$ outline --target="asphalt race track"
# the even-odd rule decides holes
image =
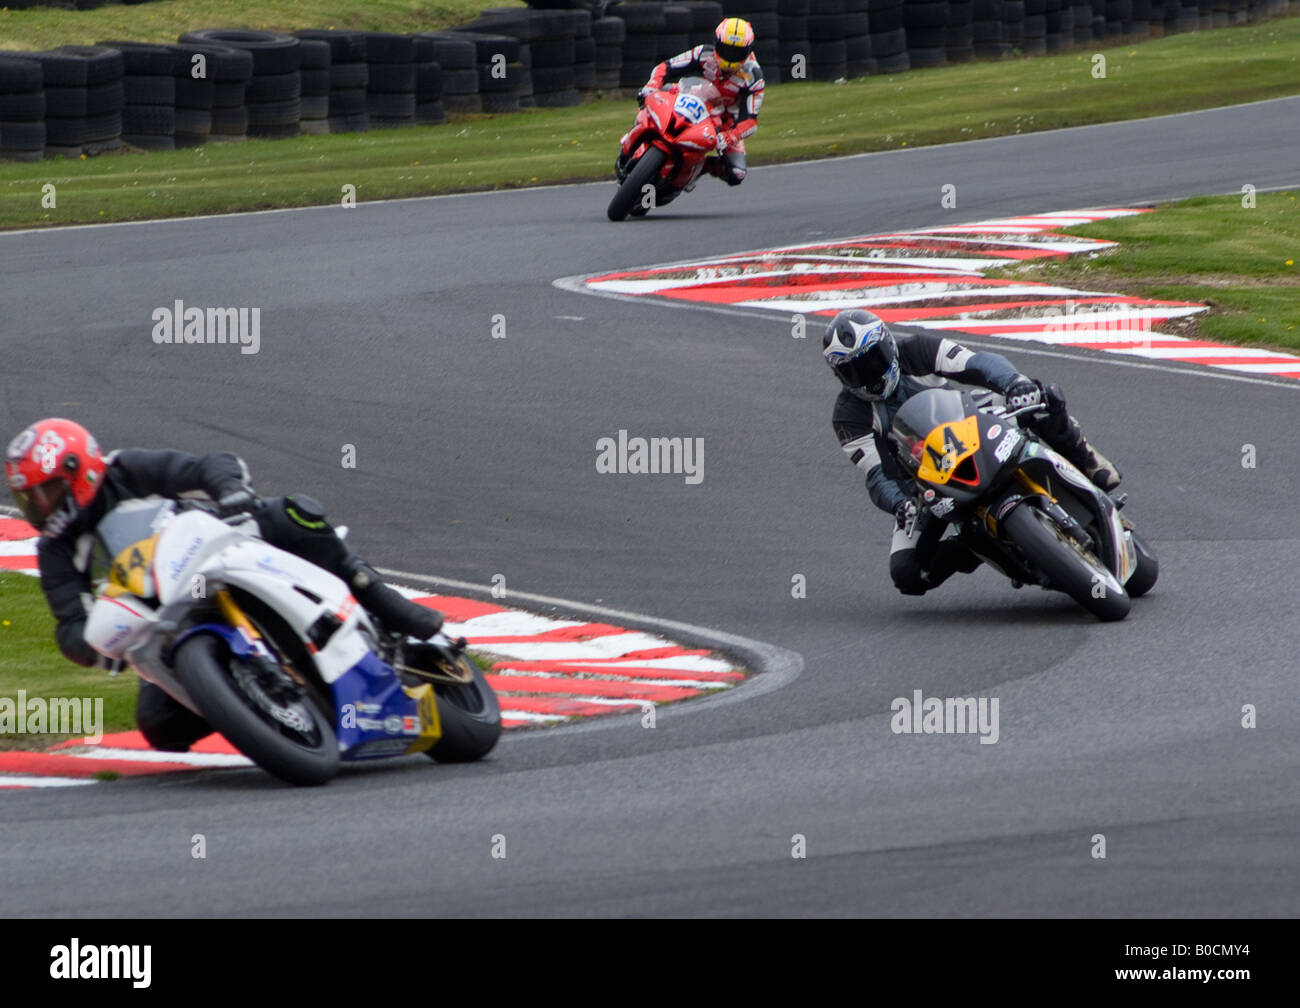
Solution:
[[[1295,915],[1300,912],[1300,707],[1295,694],[1295,601],[1300,592],[1298,384],[1006,346],[1025,371],[1061,383],[1089,435],[1125,470],[1130,515],[1161,553],[1161,581],[1122,624],[1100,625],[1063,596],[1020,590],[986,569],[918,600],[897,595],[886,575],[890,518],[874,510],[828,424],[836,383],[819,359],[819,336],[794,341],[787,322],[579,295],[552,286],[562,276],[881,230],[1300,183],[1294,138],[1300,97],[1162,119],[756,170],[738,192],[708,180],[665,211],[617,226],[603,219],[612,183],[175,222],[0,235],[3,428],[11,433],[46,414],[77,417],[107,445],[239,451],[264,494],[305,488],[323,499],[370,560],[380,566],[541,593],[699,625],[783,648],[785,685],[718,704],[664,710],[652,730],[633,717],[600,727],[508,737],[486,763],[442,768],[420,758],[346,772],[325,789],[291,790],[258,771],[232,771],[8,794],[0,798],[0,913],[10,916],[301,915]],[[261,349],[153,345],[151,312],[180,298],[189,306],[261,306]],[[596,441],[618,433],[704,438],[705,479],[597,474]],[[919,689],[927,696],[1000,698],[1000,739],[891,733],[889,702]],[[940,209],[940,186],[957,185],[957,210]],[[208,859],[190,859],[193,834],[205,834]],[[356,446],[357,469],[341,468],[343,445]],[[1256,706],[1258,727],[1242,728],[1242,705]],[[806,576],[807,598],[791,597],[794,575]],[[1095,833],[1106,836],[1106,859],[1092,858]],[[805,837],[807,858],[791,857],[796,833]]]

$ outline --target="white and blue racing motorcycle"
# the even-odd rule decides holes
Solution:
[[[341,762],[423,753],[443,763],[476,760],[493,750],[502,730],[498,700],[461,641],[440,633],[427,642],[401,638],[379,628],[338,577],[261,539],[250,514],[219,518],[195,502],[150,498],[122,502],[96,527],[92,571],[98,594],[87,619],[86,640],[109,659],[122,661],[205,720],[241,752],[271,774],[294,785],[321,785],[336,775]]]

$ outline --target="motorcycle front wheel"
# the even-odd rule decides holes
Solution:
[[[211,633],[199,633],[183,642],[176,652],[174,666],[177,674],[210,725],[262,769],[285,782],[300,786],[321,785],[333,778],[339,769],[339,747],[331,720],[305,690],[295,697],[272,696],[250,668],[237,668],[224,642]]]
[[[427,753],[434,760],[447,763],[475,761],[484,757],[496,746],[502,732],[501,717],[498,698],[486,680],[483,672],[469,656],[462,653],[456,656],[459,673],[468,677],[468,682],[455,684],[438,681],[434,687],[442,733],[440,739]]]
[[[607,215],[611,221],[622,221],[635,210],[644,207],[642,200],[644,188],[648,184],[655,190],[660,171],[667,159],[667,155],[660,149],[652,146],[646,150],[622,184],[608,206]],[[645,207],[638,217],[649,211],[649,207]]]
[[[1126,617],[1130,608],[1130,598],[1116,578],[1093,553],[1085,549],[1056,524],[1046,513],[1028,502],[1015,508],[1001,523],[1004,533],[1020,547],[1029,563],[1045,575],[1053,587],[1063,592],[1102,621],[1117,621]]]
[[[1130,530],[1137,557],[1137,567],[1124,588],[1131,598],[1141,597],[1151,590],[1158,578],[1159,566],[1157,557],[1147,542],[1136,531]]]

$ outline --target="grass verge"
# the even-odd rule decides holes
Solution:
[[[1211,311],[1161,327],[1192,338],[1276,348],[1291,351],[1300,349],[1300,206],[1300,190],[1255,194],[1251,208],[1247,196],[1201,197],[1164,205],[1152,213],[1066,229],[1067,233],[1119,242],[1117,249],[993,271],[988,275],[1019,278],[1082,289],[1134,294],[1160,299],[1198,301],[1211,305]]]
[[[17,703],[19,690],[25,691],[27,699],[59,697],[103,698],[103,729],[104,733],[133,729],[136,691],[136,675],[130,672],[111,679],[103,669],[86,669],[67,661],[54,646],[54,622],[36,578],[15,572],[0,571],[0,698],[7,698]],[[0,749],[42,749],[75,736],[47,734],[16,734],[12,728],[0,729]]]
[[[68,10],[42,7],[16,11],[0,7],[0,49],[42,49],[67,44],[88,44],[108,38],[126,41],[173,42],[183,31],[217,27],[288,31],[308,27],[359,30],[383,30],[407,33],[467,23],[487,6],[526,6],[519,0],[437,0],[274,0],[157,0],[143,5],[110,4],[89,10]]]
[[[441,126],[207,146],[178,152],[124,153],[88,159],[0,165],[0,228],[141,219],[337,203],[345,185],[355,185],[358,201],[611,177],[616,142],[631,122],[635,108],[631,101],[604,96],[579,107],[470,119]],[[763,111],[761,130],[749,143],[751,164],[891,149],[1157,115],[1300,93],[1300,16],[1255,25],[1188,34],[1098,50],[1106,57],[1106,77],[1094,79],[1092,52],[950,67],[836,83],[801,83],[773,87]],[[54,184],[54,207],[42,206],[46,184]]]

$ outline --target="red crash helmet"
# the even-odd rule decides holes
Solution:
[[[105,464],[95,439],[84,427],[68,419],[51,418],[40,421],[26,429],[11,441],[6,452],[5,467],[6,482],[25,520],[46,535],[58,535],[94,498],[104,480]]]

